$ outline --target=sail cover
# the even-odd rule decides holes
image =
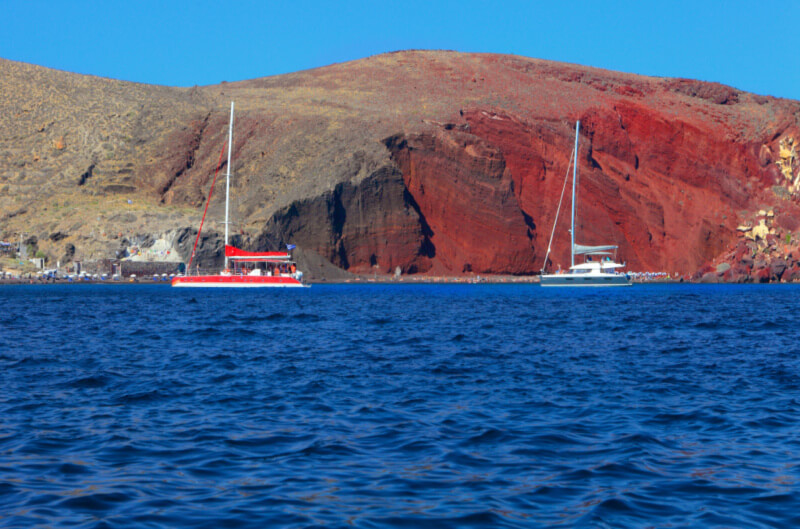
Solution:
[[[577,255],[611,251],[611,250],[615,250],[619,247],[615,245],[589,246],[585,245],[575,244],[573,248],[573,252]]]
[[[228,245],[225,248],[225,253],[226,257],[236,260],[243,261],[287,261],[292,258],[290,255],[284,252],[250,252]]]

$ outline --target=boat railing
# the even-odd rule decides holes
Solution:
[[[188,276],[214,276],[219,275],[243,277],[247,276],[256,275],[268,277],[284,277],[302,280],[303,273],[296,269],[293,271],[274,271],[255,269],[261,271],[260,274],[252,274],[254,269],[238,268],[234,268],[222,271],[217,268],[205,268],[193,267],[189,272],[181,275]]]

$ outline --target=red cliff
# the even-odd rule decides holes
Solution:
[[[392,272],[397,266],[408,273],[534,273],[541,269],[573,143],[574,121],[581,120],[578,240],[584,244],[616,243],[631,270],[654,270],[731,280],[767,276],[772,280],[790,277],[796,263],[800,209],[794,184],[800,164],[787,145],[800,137],[800,106],[797,102],[745,93],[723,85],[680,79],[652,78],[512,56],[442,52],[400,52],[293,74],[187,90],[118,83],[130,92],[131,122],[119,125],[132,138],[130,150],[110,149],[101,156],[79,148],[78,133],[55,125],[41,136],[43,143],[60,137],[62,148],[30,163],[39,172],[5,169],[9,186],[57,170],[56,163],[73,163],[77,192],[106,198],[122,192],[153,203],[155,210],[170,212],[169,222],[192,227],[200,210],[224,137],[226,100],[237,101],[237,117],[234,150],[234,214],[241,243],[256,249],[291,242],[347,270]],[[13,204],[0,226],[15,227],[49,199],[42,190],[25,204]],[[566,215],[553,245],[552,263],[566,265],[569,256]],[[42,222],[40,240],[69,228]],[[96,108],[108,87],[85,99],[86,108]],[[156,90],[151,112],[140,103],[148,89]],[[118,95],[115,120],[127,115]],[[155,124],[150,136],[135,123]],[[763,219],[766,232],[752,231]],[[181,103],[171,109],[170,98]]]

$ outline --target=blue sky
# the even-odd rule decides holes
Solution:
[[[475,52],[507,53],[649,75],[692,78],[720,82],[761,94],[800,99],[800,2],[688,1],[513,1],[352,1],[304,2],[300,1],[178,2],[139,0],[116,2],[0,0],[0,57],[69,71],[140,82],[180,86],[211,84],[290,72],[402,49],[446,49]]]

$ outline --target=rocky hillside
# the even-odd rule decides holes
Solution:
[[[800,108],[798,102],[754,95],[722,85],[682,79],[652,78],[512,56],[410,50],[297,73],[205,87],[169,88],[88,77],[0,59],[0,237],[11,240],[24,231],[27,242],[55,259],[92,259],[137,253],[163,259],[186,259],[226,137],[229,103],[236,102],[232,171],[232,221],[238,244],[250,249],[270,249],[291,241],[306,255],[352,272],[461,273],[531,274],[541,269],[573,143],[575,120],[582,120],[578,240],[585,244],[617,243],[631,270],[659,270],[727,280],[800,278],[800,203],[798,199]],[[220,261],[224,185],[218,181],[201,245],[201,267]],[[551,257],[552,265],[568,263],[567,217],[562,219]]]

